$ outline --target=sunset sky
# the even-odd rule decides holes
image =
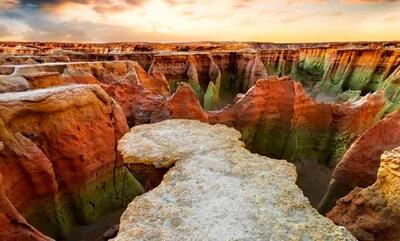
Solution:
[[[211,40],[222,41],[302,42],[341,41],[400,40],[400,1],[393,0],[208,0],[53,0],[0,0],[0,40],[67,41],[101,42],[124,41],[173,42]]]

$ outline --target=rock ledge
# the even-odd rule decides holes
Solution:
[[[190,120],[168,120],[156,124],[136,126],[120,140],[118,147],[126,162],[131,163],[153,165],[157,167],[173,167],[166,173],[162,182],[158,187],[134,200],[123,214],[118,235],[113,241],[136,240],[287,240],[355,240],[347,230],[334,224],[328,219],[320,215],[311,206],[295,183],[297,177],[294,166],[283,160],[275,160],[251,153],[244,148],[243,142],[239,141],[240,132],[222,125],[212,125]]]

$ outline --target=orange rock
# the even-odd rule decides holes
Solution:
[[[208,115],[202,108],[198,99],[197,98],[196,94],[190,86],[189,84],[185,83],[181,83],[174,95],[169,99],[168,103],[170,115],[170,118],[175,119],[192,119],[199,120],[204,122],[208,122]]]
[[[373,185],[364,189],[358,188],[354,189],[351,193],[338,201],[336,206],[326,215],[337,224],[346,227],[359,241],[399,241],[400,233],[400,147],[393,150],[385,152],[382,157],[376,181]]]
[[[52,240],[52,239],[44,235],[27,223],[27,222],[22,216],[16,209],[4,192],[3,181],[1,174],[0,175],[0,236],[0,240],[3,241],[48,241]]]
[[[380,162],[380,156],[385,150],[389,150],[400,145],[400,112],[398,111],[387,116],[370,128],[364,133],[354,142],[338,164],[333,174],[333,178],[352,184],[354,186],[366,187],[374,183],[376,179],[377,170],[378,170]]]
[[[4,148],[0,152],[0,173],[3,178],[2,192],[9,201],[0,197],[4,205],[4,213],[16,213],[8,207],[10,202],[21,215],[2,216],[4,222],[11,222],[13,218],[23,217],[32,225],[44,233],[55,238],[61,237],[71,231],[71,228],[79,224],[89,224],[104,214],[126,204],[136,195],[142,192],[141,187],[123,165],[116,152],[116,142],[128,129],[126,120],[120,107],[97,85],[72,85],[68,86],[5,94],[0,95],[0,139],[4,144]],[[7,226],[0,226],[0,232],[8,233],[2,229]],[[26,229],[35,230],[28,225],[25,225]],[[20,221],[23,227],[24,222]]]
[[[149,123],[153,112],[163,113],[169,93],[169,86],[162,74],[148,75],[136,62],[128,61],[115,61],[113,62],[58,63],[20,66],[16,68],[15,75],[20,76],[22,84],[15,87],[15,84],[11,85],[11,82],[15,82],[15,77],[4,79],[4,92],[8,91],[43,88],[55,86],[74,84],[98,84],[111,96],[115,99],[122,108],[127,119],[130,125]],[[23,87],[29,85],[24,89]]]
[[[357,138],[346,152],[343,157],[337,165],[332,175],[332,179],[328,189],[323,199],[320,204],[319,210],[324,213],[330,210],[338,199],[344,196],[356,187],[367,187],[375,182],[377,172],[380,162],[380,156],[385,150],[389,150],[400,145],[400,116],[400,112],[398,111],[388,115],[382,120],[378,122],[368,129],[360,136]]]

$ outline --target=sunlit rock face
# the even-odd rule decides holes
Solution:
[[[4,83],[4,92],[20,91],[28,89],[34,89],[73,84],[98,84],[111,96],[115,99],[122,108],[126,117],[131,125],[140,124],[149,122],[153,111],[157,110],[161,113],[165,100],[164,96],[168,96],[170,92],[168,84],[163,76],[156,76],[147,74],[140,65],[135,62],[129,61],[117,61],[115,62],[99,62],[57,63],[34,65],[29,65],[17,66],[11,76],[0,76],[0,80]],[[14,84],[19,77],[19,84]]]
[[[377,172],[381,162],[380,156],[384,151],[389,150],[400,145],[400,111],[396,111],[386,116],[383,120],[381,120],[367,130],[358,138],[352,144],[338,164],[333,172],[331,182],[323,200],[320,202],[320,210],[323,212],[327,212],[334,206],[335,202],[356,187],[366,187],[373,184],[376,180],[377,176]]]
[[[122,154],[125,162],[129,163],[149,165],[159,168],[173,166],[167,173],[159,186],[151,191],[135,199],[128,207],[121,219],[119,234],[114,240],[230,240],[235,239],[254,240],[355,240],[345,228],[336,226],[329,220],[319,215],[312,207],[295,184],[296,174],[294,166],[285,161],[271,159],[251,153],[244,148],[244,143],[239,141],[240,132],[222,125],[212,125],[190,120],[168,120],[159,123],[134,127],[119,141],[118,148]]]
[[[212,54],[208,53],[156,55],[147,73],[137,62],[123,61],[69,63],[60,63],[14,66],[13,74],[0,77],[4,81],[5,91],[32,89],[77,83],[82,84],[98,84],[121,105],[130,126],[173,118],[195,119],[211,123],[222,123],[234,127],[240,131],[248,148],[255,152],[277,158],[282,158],[297,163],[302,181],[311,165],[322,165],[327,176],[353,141],[368,128],[385,115],[389,108],[395,108],[394,104],[386,99],[382,90],[360,97],[350,96],[348,102],[339,101],[326,94],[325,101],[320,98],[323,92],[314,92],[302,87],[302,84],[289,77],[278,78],[274,76],[266,77],[267,73],[260,57],[252,52],[244,53],[226,53]],[[317,205],[324,191],[320,190],[312,199],[313,205]],[[225,103],[231,103],[220,110],[208,111]],[[22,83],[16,86],[11,84],[16,77]],[[329,182],[329,177],[324,178],[323,187]],[[306,193],[308,197],[315,189],[311,188]],[[247,91],[232,98],[243,89]],[[319,178],[307,182],[319,182]],[[171,78],[177,79],[171,82]]]
[[[200,98],[201,103],[207,102],[206,109],[217,109],[222,107],[233,99],[237,93],[244,93],[254,84],[256,79],[271,75],[291,75],[305,86],[307,90],[319,99],[328,100],[346,100],[350,98],[355,98],[380,89],[384,89],[390,102],[386,108],[389,113],[399,101],[400,56],[399,58],[398,42],[367,43],[331,43],[309,44],[277,44],[255,43],[217,43],[153,44],[140,43],[122,44],[85,44],[49,43],[45,44],[33,43],[9,43],[0,43],[0,50],[3,56],[17,56],[21,57],[27,54],[22,49],[30,49],[32,54],[44,57],[55,57],[52,62],[61,62],[55,58],[65,56],[71,61],[95,61],[128,60],[136,61],[147,71],[165,76],[173,91],[179,81],[189,82]],[[18,64],[18,62],[3,60],[5,64]]]
[[[255,85],[250,88],[248,92],[234,103],[217,112],[210,112],[210,123],[224,123],[241,131],[243,135],[243,139],[249,148],[259,153],[281,157],[290,160],[317,160],[329,163],[330,157],[334,156],[336,151],[372,125],[385,105],[385,99],[382,91],[364,97],[358,101],[338,104],[315,101],[307,95],[301,85],[288,77],[278,78],[273,76],[263,79],[259,79]],[[339,138],[342,143],[337,143]]]
[[[392,241],[399,240],[400,234],[400,146],[390,151],[386,151],[382,156],[376,182],[371,186],[364,189],[358,188],[354,189],[349,195],[339,200],[336,206],[326,215],[333,220],[337,224],[346,226],[360,241]]]
[[[143,190],[141,186],[123,165],[116,151],[116,142],[128,129],[126,120],[120,107],[97,85],[71,85],[66,86],[0,95],[0,136],[3,146],[0,155],[0,172],[2,179],[0,187],[1,209],[1,222],[5,224],[0,230],[2,240],[45,240],[27,222],[49,236],[57,239],[65,236],[77,226],[91,223],[103,215],[130,202],[134,196],[141,194]]]

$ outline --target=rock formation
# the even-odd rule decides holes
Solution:
[[[57,238],[67,235],[76,225],[89,224],[108,212],[125,205],[144,190],[124,166],[116,152],[116,142],[128,129],[122,110],[101,88],[95,85],[71,85],[68,86],[5,94],[0,95],[0,140],[5,144],[0,153],[0,173],[2,177],[2,183],[0,191],[1,209],[1,223],[5,224],[0,230],[1,237],[11,241],[16,236],[18,240],[45,240],[31,225],[37,228],[47,235]],[[20,234],[16,233],[18,229],[22,230]]]
[[[383,152],[391,149],[400,145],[400,111],[396,111],[387,116],[383,119],[367,130],[352,144],[336,167],[332,175],[332,179],[324,198],[321,203],[319,209],[324,213],[330,210],[338,199],[344,196],[356,187],[366,187],[373,184],[376,180],[378,169],[380,165],[380,157]]]
[[[28,89],[46,88],[48,87],[73,84],[98,84],[111,96],[117,101],[122,108],[128,121],[131,125],[149,123],[153,111],[157,111],[161,112],[165,101],[164,96],[169,96],[169,87],[165,79],[162,75],[158,78],[152,75],[148,75],[136,62],[128,61],[118,61],[114,62],[109,62],[62,63],[58,63],[35,65],[27,65],[16,67],[12,76],[0,76],[0,92],[2,87],[1,83],[4,82],[4,92],[20,91]]]
[[[121,152],[125,162],[148,165],[156,167],[171,167],[158,187],[134,200],[128,207],[121,219],[120,229],[115,241],[130,240],[230,240],[234,239],[257,240],[355,240],[344,228],[333,225],[331,221],[319,215],[311,206],[300,190],[295,184],[296,174],[294,166],[282,160],[274,160],[251,153],[244,148],[244,143],[239,141],[240,132],[222,125],[211,125],[189,120],[168,120],[155,124],[136,126],[119,141],[118,148]]]
[[[400,146],[394,149],[383,154],[376,182],[371,186],[364,189],[358,188],[354,189],[349,195],[339,200],[336,206],[326,215],[336,223],[346,227],[361,241],[395,241],[399,240],[400,234]]]
[[[0,223],[1,227],[0,232],[0,240],[3,241],[15,240],[22,241],[48,241],[52,239],[44,235],[37,230],[29,224],[27,222],[23,217],[16,209],[4,192],[3,179],[0,173]]]
[[[0,42],[0,101],[0,106],[5,114],[0,119],[15,140],[17,148],[10,151],[8,142],[0,138],[0,173],[3,178],[1,202],[4,207],[6,229],[0,231],[18,235],[17,230],[21,230],[20,240],[28,237],[43,238],[39,231],[57,237],[67,233],[78,223],[84,223],[91,217],[92,203],[102,213],[109,213],[112,207],[98,208],[104,198],[96,192],[101,183],[113,183],[119,189],[121,180],[129,179],[137,187],[141,186],[133,180],[132,173],[146,190],[152,190],[160,184],[168,167],[161,168],[137,163],[122,166],[114,149],[116,141],[129,126],[158,122],[168,119],[192,119],[211,124],[221,123],[237,129],[242,135],[242,139],[249,150],[272,158],[285,159],[295,164],[299,175],[297,183],[315,207],[326,191],[325,199],[321,202],[320,211],[324,213],[332,207],[337,199],[351,191],[356,186],[365,187],[375,182],[380,153],[400,145],[398,136],[400,100],[400,42],[287,44],[229,42],[171,43],[74,43]],[[36,106],[31,109],[18,112],[15,103],[19,106]],[[60,116],[48,111],[48,105],[59,109]],[[87,196],[96,196],[100,203],[90,201],[87,206]],[[121,178],[107,181],[110,173]],[[77,84],[89,85],[91,87],[68,87]],[[17,220],[23,226],[16,226],[9,220]],[[40,175],[33,175],[32,168],[37,168]],[[94,148],[93,138],[99,142],[98,148]],[[46,127],[48,117],[54,125]],[[15,190],[10,186],[21,182]],[[111,228],[108,236],[112,236],[115,230]],[[23,95],[30,100],[18,100]],[[102,128],[96,129],[97,119]],[[114,129],[116,134],[112,137],[110,129]],[[332,181],[328,184],[333,170]]]
[[[357,102],[351,103],[336,104],[316,101],[307,95],[300,84],[287,77],[277,78],[273,76],[260,80],[244,95],[234,103],[217,112],[210,112],[210,123],[222,123],[232,126],[241,131],[243,139],[248,147],[255,152],[284,158],[290,160],[317,160],[330,163],[330,158],[338,148],[347,144],[373,124],[385,105],[385,99],[382,91],[366,96]],[[337,140],[338,136],[342,136],[339,144]]]

